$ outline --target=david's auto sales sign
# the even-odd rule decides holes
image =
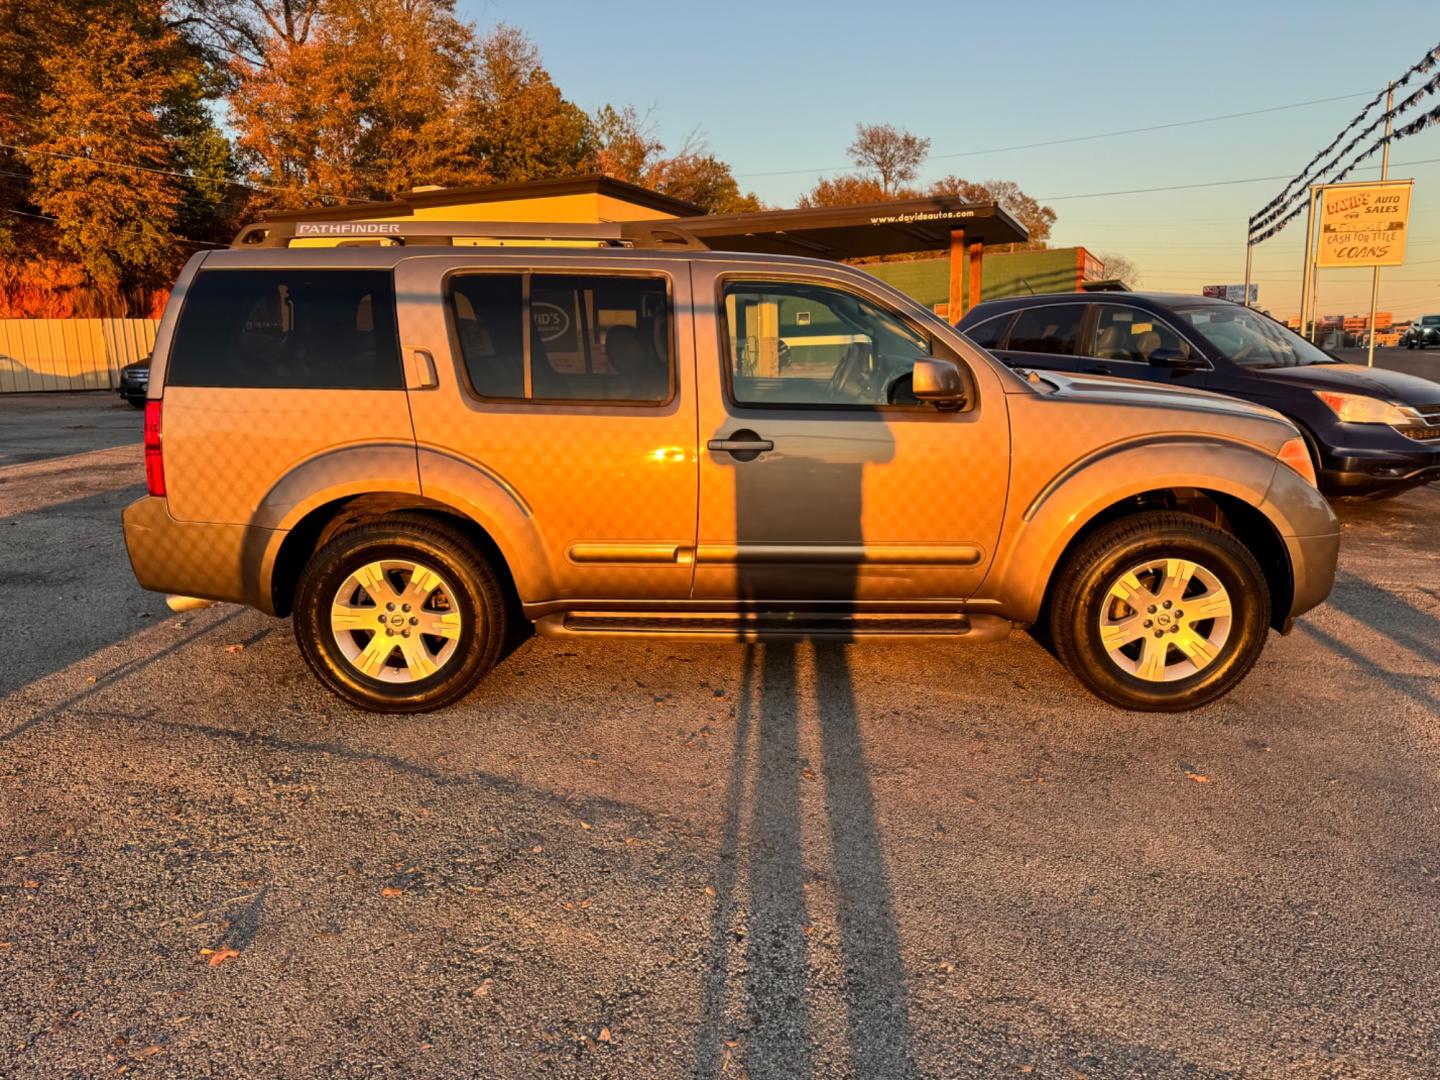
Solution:
[[[1411,190],[1411,180],[1361,185],[1343,185],[1324,187],[1321,192],[1321,223],[1317,262],[1320,267],[1352,267],[1397,266],[1403,263]]]

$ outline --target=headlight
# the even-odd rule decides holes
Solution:
[[[1343,422],[1400,425],[1408,424],[1413,418],[1400,407],[1373,397],[1328,391],[1314,391],[1315,395]]]

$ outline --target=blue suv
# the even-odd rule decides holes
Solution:
[[[1440,384],[1403,373],[1342,363],[1263,314],[1232,302],[1184,295],[1128,292],[1104,294],[1072,293],[1017,297],[987,301],[972,308],[955,326],[1012,367],[1104,375],[1198,388],[1226,394],[1272,408],[1293,421],[1308,441],[1322,490],[1331,495],[1390,495],[1440,478]]]

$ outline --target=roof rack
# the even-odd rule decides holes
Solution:
[[[684,231],[669,227],[662,221],[623,222],[595,224],[579,223],[400,221],[351,220],[295,221],[264,221],[243,227],[230,245],[236,248],[254,247],[285,248],[297,240],[335,240],[341,245],[384,243],[402,246],[473,246],[465,241],[486,241],[497,246],[540,246],[560,240],[568,245],[592,243],[598,247],[705,249],[706,245]]]

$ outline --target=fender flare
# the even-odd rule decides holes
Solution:
[[[1237,498],[1263,514],[1281,537],[1288,535],[1287,522],[1277,518],[1266,498],[1278,464],[1272,452],[1249,443],[1197,436],[1171,435],[1113,444],[1070,464],[1035,493],[1004,531],[988,581],[998,583],[993,598],[1007,617],[1026,624],[1037,621],[1048,587],[1061,559],[1076,537],[1102,512],[1146,492],[1182,488],[1213,492]]]

